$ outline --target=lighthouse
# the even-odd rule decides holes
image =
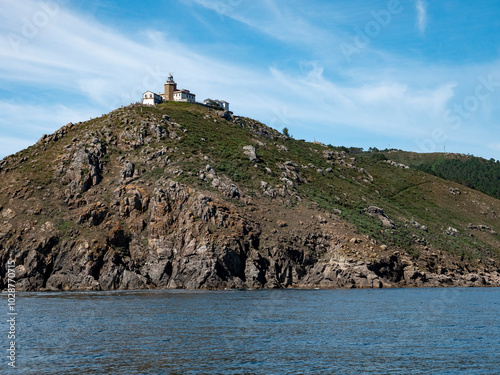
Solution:
[[[165,84],[164,83],[165,92],[163,96],[165,101],[173,101],[174,99],[174,94],[177,90],[177,85],[174,81],[172,74],[169,74],[169,75]]]

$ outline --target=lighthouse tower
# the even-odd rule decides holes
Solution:
[[[165,91],[164,96],[164,100],[167,101],[173,101],[174,99],[174,92],[177,91],[177,85],[174,81],[172,74],[169,74],[167,81],[164,85]]]

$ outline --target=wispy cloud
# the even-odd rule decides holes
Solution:
[[[421,34],[424,34],[426,29],[427,23],[427,9],[424,0],[417,0],[416,2],[417,18],[417,25],[418,29]]]
[[[341,40],[335,33],[329,32],[316,24],[306,17],[300,9],[305,4],[301,1],[291,0],[285,2],[273,0],[255,0],[251,2],[240,0],[190,0],[201,6],[216,12],[222,17],[228,17],[251,28],[256,32],[270,37],[281,42],[291,44],[296,48],[310,51],[316,49],[321,52],[326,43],[337,45]],[[338,14],[330,22],[335,22],[336,17],[341,18]]]
[[[44,134],[49,134],[68,122],[74,122],[83,121],[91,117],[96,117],[102,114],[98,109],[82,105],[80,106],[70,107],[60,103],[38,105],[34,105],[27,103],[13,103],[4,101],[0,101],[0,112],[2,115],[0,118],[0,143],[1,157],[14,153],[34,143]]]
[[[496,151],[500,151],[500,143],[493,143],[489,145],[489,148]]]
[[[90,99],[96,106],[108,109],[140,99],[140,94],[148,89],[160,89],[169,71],[175,71],[177,80],[188,87],[206,87],[216,76],[220,85],[243,83],[246,72],[220,59],[202,55],[185,45],[167,38],[157,31],[145,30],[139,31],[137,35],[127,37],[91,19],[76,15],[69,10],[61,8],[55,17],[48,22],[35,38],[24,40],[17,50],[12,48],[7,38],[0,38],[0,57],[2,61],[0,68],[0,78],[6,87],[14,88],[21,83],[49,90],[57,90],[63,92],[65,97],[77,95]],[[26,18],[23,14],[23,4],[10,2],[12,12],[21,19]],[[0,32],[6,36],[10,31],[1,25],[11,15],[3,13],[0,16]],[[27,0],[27,5],[34,6],[34,2]]]

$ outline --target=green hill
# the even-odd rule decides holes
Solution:
[[[450,181],[456,182],[466,186],[480,191],[496,198],[500,198],[500,161],[492,159],[488,160],[483,158],[460,154],[447,154],[439,153],[423,154],[399,152],[393,152],[388,155],[392,160],[403,163],[418,169]]]
[[[154,107],[131,105],[90,121],[67,125],[27,149],[6,158],[0,164],[0,214],[5,219],[0,228],[0,258],[3,264],[15,258],[20,290],[61,289],[285,287],[362,287],[438,285],[497,285],[500,281],[497,265],[500,259],[499,221],[500,201],[470,188],[444,180],[423,170],[410,169],[391,164],[376,154],[350,155],[343,149],[293,139],[255,120],[194,104],[168,102]],[[0,287],[5,288],[5,271],[2,267]]]

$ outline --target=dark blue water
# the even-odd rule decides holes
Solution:
[[[500,374],[500,288],[450,289],[331,290],[280,290],[207,292],[185,291],[25,293],[17,296],[17,369],[9,370],[5,354],[0,360],[0,373],[37,374],[366,374]],[[4,294],[1,312],[5,317],[0,325],[3,348],[7,347],[7,302]]]

